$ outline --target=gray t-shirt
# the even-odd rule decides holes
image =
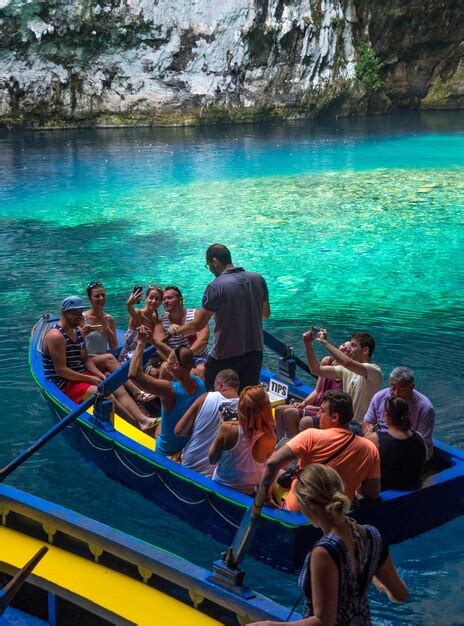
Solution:
[[[243,354],[247,352],[263,350],[262,316],[263,308],[263,303],[269,301],[268,289],[264,279],[259,273],[246,271],[242,268],[232,268],[225,271],[208,285],[203,295],[202,306],[206,310],[214,312],[215,323],[214,342],[211,351],[211,356],[216,359],[225,359]]]

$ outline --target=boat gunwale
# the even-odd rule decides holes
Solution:
[[[21,517],[41,524],[45,534],[44,524],[51,524],[55,531],[89,546],[88,561],[93,559],[90,549],[90,545],[97,547],[109,555],[142,569],[143,568],[175,585],[200,596],[236,614],[245,614],[253,620],[275,618],[285,620],[290,609],[258,593],[248,599],[218,585],[211,581],[212,572],[166,550],[62,506],[51,502],[8,485],[0,484],[0,508],[3,518],[3,526],[30,536],[15,525],[7,524],[8,514],[12,512]],[[68,546],[65,550],[75,554]]]

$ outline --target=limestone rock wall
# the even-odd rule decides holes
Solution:
[[[461,0],[199,0],[48,0],[37,1],[0,0],[0,120],[8,125],[21,124],[32,126],[171,124],[201,123],[218,120],[250,120],[271,117],[293,118],[314,116],[322,111],[340,114],[374,113],[404,107],[460,108],[464,102],[464,68],[462,59],[464,23],[464,5]],[[359,71],[367,51],[375,60],[367,58],[366,72]]]

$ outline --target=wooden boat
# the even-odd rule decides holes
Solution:
[[[247,597],[217,585],[210,572],[165,551],[67,509],[8,486],[0,485],[0,508],[2,519],[0,530],[0,572],[3,578],[13,576],[45,544],[45,553],[2,616],[2,595],[0,591],[0,620],[1,624],[65,625],[73,624],[100,625],[107,624],[176,626],[183,624],[206,626],[217,624],[237,624],[236,617],[242,623],[268,619],[285,621],[289,614],[288,609],[248,589]],[[293,620],[301,617],[293,613]]]
[[[157,453],[153,439],[116,416],[113,426],[108,420],[97,418],[88,410],[63,432],[69,443],[87,459],[97,465],[110,477],[139,492],[162,508],[176,514],[191,525],[229,545],[245,513],[252,502],[251,498],[200,475]],[[435,440],[435,471],[424,480],[422,488],[415,491],[384,491],[378,501],[353,509],[353,516],[362,523],[371,523],[379,528],[388,543],[397,543],[441,525],[464,512],[464,452]],[[264,506],[257,531],[250,546],[251,555],[281,569],[292,571],[300,567],[308,549],[319,536],[319,531],[313,528],[303,515]],[[44,333],[54,321],[44,317],[38,323],[32,333],[30,348],[30,365],[33,376],[42,395],[47,401],[56,420],[60,420],[77,406],[43,375],[41,344]],[[282,350],[277,375],[263,369],[261,380],[269,386],[270,391],[296,399],[305,397],[311,389],[295,377],[293,359],[276,338],[267,335],[267,343],[276,351]],[[124,379],[124,368],[117,374]]]

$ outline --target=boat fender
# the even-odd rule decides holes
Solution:
[[[56,534],[57,530],[57,528],[49,524],[43,522],[42,526],[45,533],[47,534],[48,538],[48,542],[49,544],[53,544],[54,535]]]
[[[200,604],[204,601],[204,597],[199,594],[198,593],[191,590],[188,591],[189,595],[189,596],[192,601],[194,608],[197,609]]]
[[[91,553],[94,557],[95,562],[97,563],[99,562],[99,558],[102,554],[103,553],[103,549],[99,546],[95,544],[90,544],[89,542],[88,547]]]
[[[138,566],[138,571],[142,579],[144,584],[147,584],[152,575],[152,572],[146,568],[142,567],[143,566]]]

